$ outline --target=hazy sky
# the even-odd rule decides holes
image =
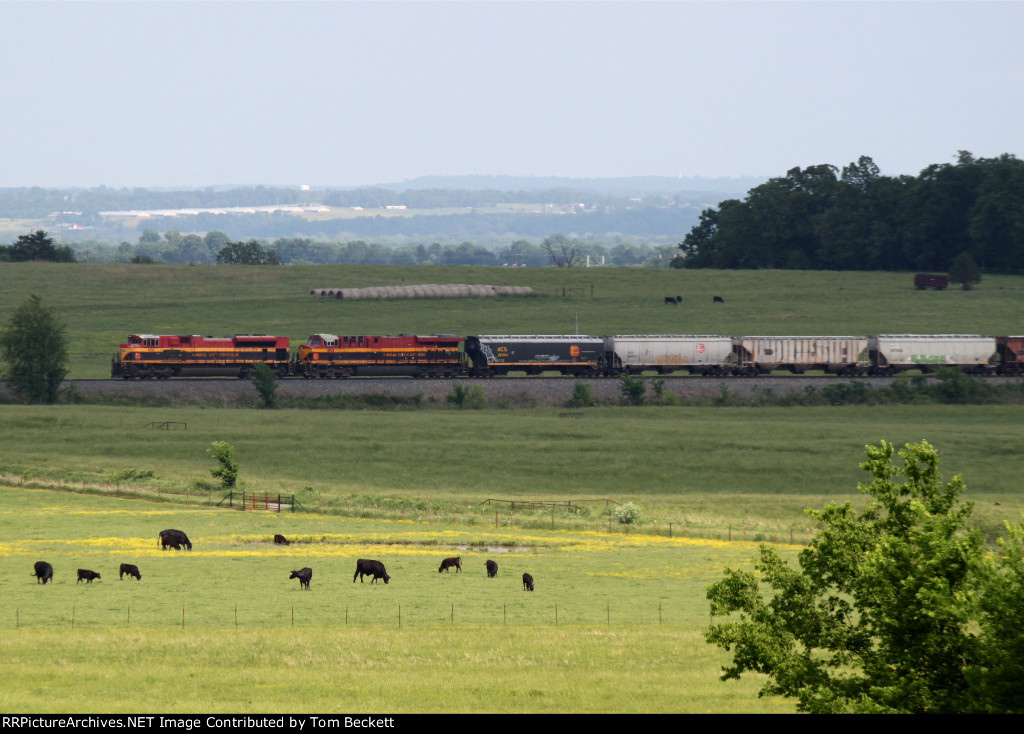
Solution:
[[[153,186],[255,184],[356,186],[430,175],[496,174],[601,177],[644,175],[699,176],[781,175],[792,166],[847,163],[869,154],[887,175],[916,174],[930,163],[952,162],[959,149],[981,156],[1024,155],[1024,2],[248,2],[0,2],[0,101],[0,186]]]

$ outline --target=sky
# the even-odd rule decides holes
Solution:
[[[0,2],[0,101],[0,187],[154,187],[248,185],[358,186],[406,181],[424,175],[500,175],[596,178],[635,176],[781,176],[790,168],[829,163],[840,168],[866,154],[888,175],[916,175],[929,164],[953,162],[961,149],[982,157],[1024,153],[1024,2],[585,2],[417,2],[268,1]]]

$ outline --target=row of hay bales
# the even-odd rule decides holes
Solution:
[[[370,287],[364,288],[315,288],[310,291],[311,295],[348,300],[413,299],[469,298],[480,298],[506,295],[521,296],[533,295],[530,287],[454,284],[424,284],[422,285]]]

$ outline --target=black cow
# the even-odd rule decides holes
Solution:
[[[724,305],[724,299],[720,296],[715,295],[717,296],[713,296],[713,303],[723,303]]]
[[[524,573],[522,578],[523,582],[524,590],[530,591],[532,592],[534,590],[533,577],[528,573]]]
[[[34,564],[34,574],[37,578],[37,584],[41,583],[45,585],[48,581],[52,581],[53,573],[53,569],[51,564],[44,561],[39,561]]]
[[[678,302],[675,297],[668,296],[670,297],[665,297],[665,303],[676,305]]]
[[[300,582],[300,588],[310,589],[310,582],[312,574],[312,568],[306,567],[299,570],[291,572],[290,579],[298,578]]]
[[[498,569],[497,563],[492,560],[487,560],[485,564],[488,578],[492,578],[496,576]]]
[[[456,567],[457,572],[461,572],[461,557],[450,557],[443,560],[438,570],[439,573],[443,571],[450,572],[450,567]]]
[[[387,573],[383,564],[377,560],[358,559],[356,571],[353,578],[353,584],[358,576],[361,584],[363,581],[363,575],[372,575],[371,583],[375,583],[377,579],[382,578],[387,585],[391,577]]]
[[[92,583],[93,579],[100,579],[101,577],[100,573],[85,569],[78,569],[77,574],[77,583],[78,583],[84,580],[88,583]]]
[[[137,566],[130,564],[121,563],[119,571],[120,580],[123,580],[124,575],[128,575],[129,577],[133,577],[138,580],[141,580],[141,574]]]
[[[192,545],[187,536],[183,531],[172,529],[160,531],[159,540],[163,551],[169,546],[181,551],[183,546],[189,550],[192,550]]]
[[[290,543],[284,536],[279,534],[275,534],[273,540],[274,544],[279,545],[290,545]]]

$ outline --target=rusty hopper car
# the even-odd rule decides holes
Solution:
[[[746,336],[733,339],[735,367],[738,373],[750,375],[767,373],[777,370],[786,370],[798,374],[811,370],[819,370],[830,374],[853,375],[864,374],[870,367],[867,337],[797,336]]]
[[[472,362],[470,374],[477,377],[487,377],[521,371],[531,375],[538,375],[545,371],[578,376],[596,376],[604,370],[604,340],[600,337],[564,335],[483,335],[466,337],[465,351]]]
[[[956,366],[969,373],[976,374],[986,374],[997,357],[997,346],[995,337],[978,335],[877,335],[869,337],[869,347],[874,374],[891,375],[897,372],[916,369],[926,373],[943,366]]]
[[[1004,375],[1017,375],[1024,374],[1024,336],[1005,336],[997,338],[997,350],[999,357],[998,373]]]
[[[460,348],[463,337],[452,335],[408,336],[340,335],[320,333],[311,335],[299,348],[294,373],[307,378],[342,378],[365,376],[451,377],[465,373],[465,360]]]
[[[716,335],[617,335],[604,338],[607,365],[612,374],[631,373],[638,374],[652,369],[662,374],[683,371],[693,374],[710,375],[724,375],[731,372],[732,337]]]
[[[111,374],[113,378],[133,379],[216,376],[250,377],[257,363],[264,362],[279,376],[287,376],[290,366],[289,337],[262,335],[237,335],[233,337],[218,338],[193,335],[158,335],[140,334],[129,336],[127,343],[119,345],[119,350],[112,360]]]

